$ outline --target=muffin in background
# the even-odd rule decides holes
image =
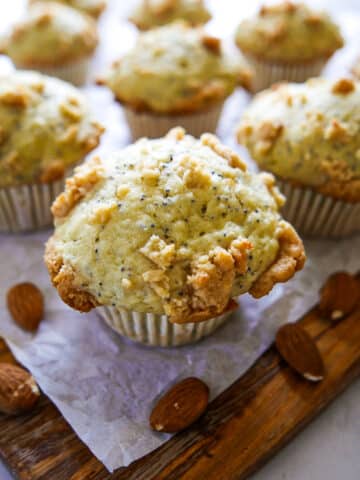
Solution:
[[[107,4],[106,0],[55,0],[59,3],[62,3],[78,10],[89,15],[97,20],[105,9]],[[39,1],[46,2],[54,0],[29,0],[29,5]]]
[[[179,125],[184,126],[189,133],[198,136],[205,131],[214,132],[225,100],[239,84],[249,88],[251,84],[251,71],[240,57],[230,56],[223,51],[220,40],[207,34],[200,28],[194,29],[181,22],[176,22],[168,26],[161,27],[139,35],[136,45],[118,61],[114,63],[107,75],[98,82],[107,85],[113,92],[117,100],[124,106],[126,117],[134,139],[144,136],[154,138],[164,135],[170,128]]]
[[[85,83],[91,58],[97,46],[98,42],[96,23],[91,17],[63,4],[55,2],[36,2],[30,6],[23,19],[15,25],[1,47],[1,51],[9,56],[17,68],[35,70],[48,75],[57,77],[76,85],[81,85]]]
[[[220,142],[214,135],[205,134],[198,140],[185,134],[183,128],[175,128],[164,138],[152,140],[142,139],[124,149],[104,158],[95,157],[92,162],[77,168],[73,177],[67,180],[65,192],[58,197],[52,208],[55,218],[55,232],[47,243],[45,259],[52,281],[63,301],[79,311],[88,311],[96,307],[103,318],[121,334],[147,344],[169,346],[193,342],[210,333],[222,324],[233,304],[231,299],[247,292],[256,298],[266,295],[276,283],[288,281],[303,266],[305,259],[303,244],[291,225],[282,219],[278,211],[284,200],[276,188],[272,174],[251,174],[238,155]]]
[[[147,30],[170,23],[177,20],[181,20],[185,21],[190,25],[195,27],[205,24],[211,19],[211,15],[205,5],[203,0],[141,0],[140,3],[129,18],[130,21],[136,25],[139,30]]]
[[[237,133],[239,142],[246,146],[259,167],[272,173],[278,178],[278,184],[288,199],[283,214],[302,234],[329,237],[341,237],[360,231],[360,84],[350,79],[345,78],[334,80],[319,78],[310,80],[303,84],[281,84],[258,94],[243,115]]]
[[[272,84],[281,81],[302,82],[312,77],[318,76],[333,53],[343,46],[343,39],[338,27],[326,12],[314,10],[305,5],[285,1],[274,5],[263,6],[255,16],[242,21],[236,31],[235,40],[238,46],[255,70],[255,90],[258,91],[268,87]]]
[[[87,153],[97,147],[103,128],[92,118],[84,97],[75,87],[60,80],[44,76],[34,72],[22,72],[18,71],[9,75],[0,77],[0,121],[1,125],[0,168],[0,232],[19,232],[39,229],[52,224],[51,205],[57,195],[63,190],[65,175],[71,173],[72,167],[82,161]]]

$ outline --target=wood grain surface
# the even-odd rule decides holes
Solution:
[[[323,356],[327,372],[325,380],[318,384],[309,383],[302,379],[285,365],[272,346],[248,372],[212,402],[205,416],[191,428],[173,438],[155,451],[126,468],[121,469],[111,476],[76,436],[57,410],[44,396],[35,411],[28,415],[16,418],[0,416],[0,453],[14,475],[21,480],[153,480],[179,480],[243,480],[258,469],[302,429],[360,374],[360,309],[341,322],[333,324],[322,318],[315,307],[299,321],[315,340]],[[0,339],[0,361],[14,361],[5,344]]]

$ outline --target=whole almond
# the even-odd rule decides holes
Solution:
[[[153,430],[160,432],[175,433],[185,429],[193,423],[203,414],[207,407],[209,398],[209,387],[202,381],[193,377],[189,377],[176,384],[165,393],[156,404],[150,416],[150,424]]]
[[[353,312],[358,304],[360,299],[360,280],[355,276],[353,276],[346,272],[338,272],[330,276],[320,291],[320,296],[319,309],[322,314],[333,320],[338,320]]]
[[[36,331],[43,317],[44,311],[44,305],[43,296],[40,290],[34,284],[26,282],[18,284],[9,289],[7,296],[7,303],[8,309],[14,320],[19,326],[25,330],[33,332]]]
[[[7,414],[14,415],[26,412],[30,410],[34,407],[40,396],[40,391],[34,379],[29,372],[17,366],[5,363],[0,363],[0,412]]]
[[[296,371],[306,379],[315,382],[322,380],[325,375],[325,370],[323,361],[320,353],[315,343],[306,331],[302,327],[297,324],[286,324],[279,329],[276,336],[276,346],[283,359]]]

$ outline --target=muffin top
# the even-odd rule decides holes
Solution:
[[[327,13],[312,10],[303,4],[297,4],[286,1],[275,5],[263,6],[257,15],[252,18],[242,21],[236,32],[236,42],[240,49],[249,54],[265,60],[279,62],[301,63],[331,56],[335,51],[343,46],[343,40],[338,27],[332,21]]]
[[[350,79],[331,80],[318,78],[310,80],[303,84],[280,84],[257,95],[243,116],[238,131],[238,141],[246,146],[260,167],[296,184],[312,187],[321,193],[352,202],[360,201],[360,84]]]
[[[41,182],[47,183],[62,177],[67,167],[77,163],[89,152],[97,146],[103,129],[90,115],[87,105],[83,96],[76,88],[62,81],[33,72],[25,72],[17,71],[12,74],[0,77],[0,187]]]
[[[106,0],[55,0],[59,3],[62,3],[81,11],[95,18],[99,17],[106,7]],[[50,0],[29,0],[30,4],[40,1],[47,2]]]
[[[64,65],[88,56],[95,51],[98,41],[96,24],[90,17],[70,7],[54,2],[36,2],[29,8],[24,19],[15,25],[13,29],[2,48],[3,53],[8,54],[16,64],[26,67],[43,67]]]
[[[251,75],[248,67],[238,58],[234,58],[227,55],[222,51],[221,42],[218,38],[209,36],[201,28],[193,29],[179,21],[169,26],[161,27],[139,35],[138,41],[133,49],[113,65],[103,82],[109,86],[119,101],[138,111],[150,111],[156,113],[176,114],[197,111],[205,109],[229,96],[238,84],[249,86]]]
[[[54,235],[47,244],[45,259],[53,282],[65,302],[77,309],[85,312],[98,305],[109,305],[142,312],[166,313],[174,323],[202,321],[222,313],[232,297],[249,291],[255,298],[267,294],[275,283],[285,281],[303,266],[305,256],[302,243],[291,226],[282,219],[278,211],[283,201],[270,174],[250,174],[239,157],[210,134],[204,134],[200,140],[184,135],[183,129],[177,127],[164,138],[153,140],[144,139],[104,159],[97,157],[91,162],[78,167],[74,176],[67,181],[65,192],[58,197],[52,206],[56,227]]]
[[[172,22],[176,20],[183,20],[191,25],[196,26],[204,24],[211,19],[211,15],[205,6],[203,0],[143,0],[135,10],[129,19],[131,21],[141,30],[146,30]]]

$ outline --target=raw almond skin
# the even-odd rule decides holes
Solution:
[[[40,397],[40,391],[34,379],[29,372],[17,366],[5,363],[0,363],[0,412],[11,415],[17,415],[32,410]]]
[[[27,331],[34,332],[37,330],[40,323],[43,318],[44,312],[44,302],[42,293],[34,284],[26,282],[18,284],[9,289],[7,296],[7,303],[8,309],[14,321],[22,328]]]
[[[286,324],[278,330],[275,343],[279,353],[286,362],[296,371],[306,379],[310,381],[317,382],[323,380],[325,373],[324,363],[320,353],[315,343],[310,336],[302,327],[297,324]]]
[[[150,418],[150,424],[152,429],[159,432],[170,433],[175,433],[185,429],[195,422],[205,411],[208,405],[209,397],[209,387],[202,381],[194,377],[190,377],[183,380],[172,387],[162,396],[153,409]]]
[[[320,297],[319,308],[321,313],[332,320],[339,320],[353,312],[359,303],[360,299],[360,279],[345,272],[338,272],[330,276],[320,291]]]

